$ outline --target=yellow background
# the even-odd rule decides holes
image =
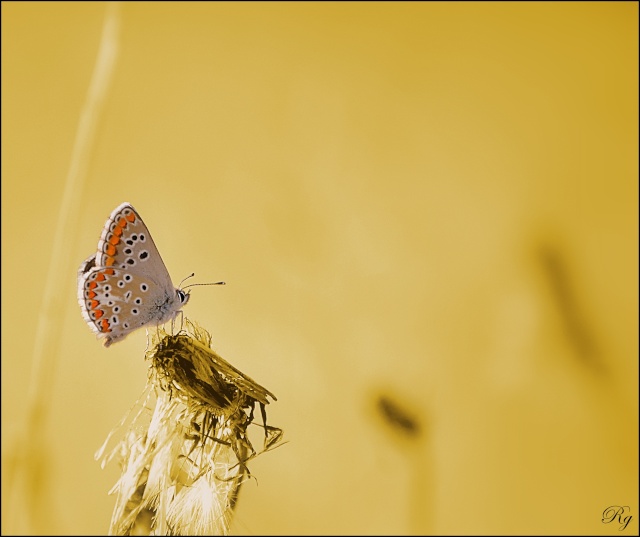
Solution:
[[[26,422],[34,344],[65,180],[105,18],[105,3],[2,3],[2,533],[100,534],[106,532],[114,499],[106,494],[119,475],[116,463],[102,471],[92,455],[142,391],[146,377],[144,330],[105,350],[84,324],[75,296],[76,267],[95,249],[106,217],[120,202],[131,201],[149,226],[175,284],[194,270],[198,282],[226,280],[226,287],[196,287],[184,314],[212,332],[217,352],[279,397],[268,409],[269,423],[283,428],[289,443],[249,465],[256,479],[242,488],[232,531],[243,534],[564,533],[631,535],[638,530],[638,3],[123,3],[119,9],[119,55],[91,153],[65,270],[52,279],[66,293],[47,323],[61,338],[43,357],[56,363],[46,382],[45,420],[35,432]],[[43,451],[43,469],[33,490],[25,481],[19,457],[35,448]],[[600,520],[609,505],[628,505],[633,518],[626,530]],[[382,411],[381,398],[420,428],[412,436]]]

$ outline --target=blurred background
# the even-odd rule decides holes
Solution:
[[[147,376],[144,329],[105,350],[84,323],[76,299],[76,269],[96,248],[105,219],[118,204],[131,201],[147,223],[175,283],[194,271],[198,282],[226,281],[226,287],[195,287],[184,314],[212,332],[215,351],[279,397],[267,410],[270,424],[284,429],[287,444],[254,460],[249,467],[256,478],[243,485],[232,527],[234,534],[638,534],[638,4],[633,2],[543,3],[70,3],[2,3],[2,534],[105,534],[115,499],[107,494],[120,474],[116,463],[102,470],[93,455],[142,392]],[[117,53],[85,167],[65,206],[65,191],[106,17],[112,16]],[[603,524],[603,513],[609,506],[627,506],[623,517]],[[56,241],[60,211],[67,224]]]

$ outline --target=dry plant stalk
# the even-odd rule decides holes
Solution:
[[[110,528],[110,535],[228,535],[232,512],[242,482],[251,476],[246,463],[257,455],[247,435],[247,428],[253,422],[256,403],[260,406],[265,436],[263,451],[276,447],[282,440],[283,430],[266,425],[266,406],[274,395],[228,363],[210,348],[211,335],[187,320],[187,330],[174,336],[159,331],[146,357],[150,362],[148,382],[143,395],[144,405],[132,420],[123,438],[107,455],[103,455],[108,439],[96,456],[104,464],[118,456],[122,465],[122,475],[111,492],[118,492]],[[155,395],[154,409],[148,407]]]

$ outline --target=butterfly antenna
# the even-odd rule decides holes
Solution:
[[[227,284],[223,281],[219,281],[221,282],[209,283],[201,283],[191,284],[182,288],[183,290],[190,287],[196,286],[200,286],[219,285],[225,285]]]
[[[178,287],[178,288],[182,289],[182,283],[188,279],[195,276],[195,273],[191,273],[191,274],[183,279],[180,283]]]

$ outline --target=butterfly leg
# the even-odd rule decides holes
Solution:
[[[171,324],[171,334],[175,336],[175,321],[178,315],[180,315],[180,327],[178,332],[182,332],[183,328],[184,319],[182,310],[179,310],[173,318],[172,317]]]
[[[184,315],[182,310],[179,310],[178,313],[180,316],[180,332],[184,331],[183,330],[184,322]]]
[[[146,335],[146,346],[145,353],[149,350],[151,343],[150,334],[148,329],[149,328],[145,329]]]

